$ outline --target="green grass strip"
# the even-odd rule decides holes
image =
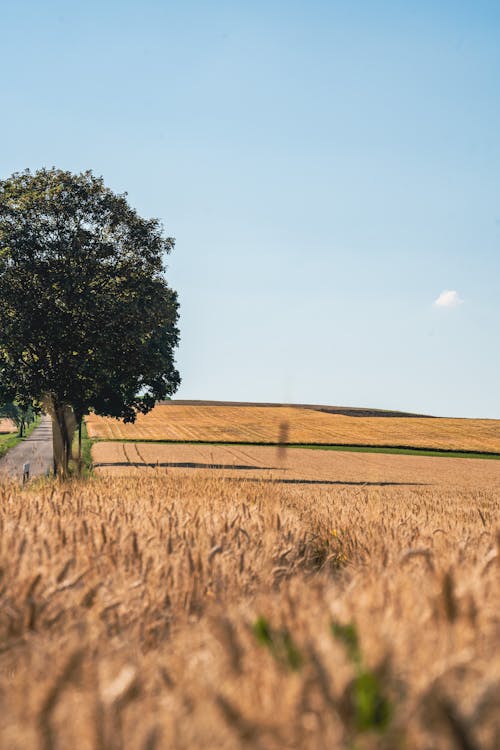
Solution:
[[[93,471],[93,467],[91,454],[91,450],[93,441],[89,438],[87,428],[84,421],[82,424],[82,454],[83,476],[90,476]]]
[[[475,451],[470,452],[454,450],[401,447],[379,446],[342,446],[298,445],[293,446],[316,450],[327,450],[353,452],[394,454],[439,457],[470,458],[496,460],[500,460],[500,454]]]
[[[0,458],[2,458],[7,452],[9,450],[19,443],[21,442],[22,438],[19,437],[17,433],[9,433],[7,434],[0,434]]]
[[[90,477],[93,473],[93,465],[91,453],[92,444],[98,441],[90,440],[85,422],[83,420],[82,427],[81,456],[82,466],[82,477]],[[72,451],[72,458],[70,461],[70,473],[75,476],[78,474],[78,464],[77,460],[78,450],[78,430],[76,430],[73,438]]]

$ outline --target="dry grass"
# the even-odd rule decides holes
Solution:
[[[0,488],[0,746],[14,750],[153,748],[315,748],[493,748],[498,746],[500,566],[498,531],[498,492],[485,483],[474,488],[414,487],[327,487],[228,481],[214,476],[168,477],[152,471],[137,478],[101,478],[85,483]]]
[[[9,418],[4,418],[0,417],[0,434],[13,433],[17,431],[17,428],[13,420]]]
[[[137,475],[159,471],[169,476],[213,473],[215,468],[217,475],[241,479],[248,478],[286,483],[303,482],[333,484],[377,485],[384,484],[449,488],[453,487],[474,489],[479,487],[500,490],[500,461],[454,458],[377,454],[244,445],[230,446],[177,444],[98,442],[92,446],[92,456],[96,472],[114,476]]]
[[[114,419],[90,415],[86,420],[89,438],[144,440],[165,440],[243,442],[302,443],[386,445],[494,452],[500,452],[500,420],[363,417],[353,417],[302,408],[245,406],[183,405],[173,403],[157,406],[147,415],[140,415],[135,424],[126,424]]]

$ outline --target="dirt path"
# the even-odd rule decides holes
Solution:
[[[29,437],[10,450],[0,461],[0,480],[5,477],[22,479],[24,463],[30,463],[30,478],[46,474],[48,470],[53,470],[52,424],[49,416],[44,415],[40,424]]]

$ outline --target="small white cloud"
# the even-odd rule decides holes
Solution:
[[[444,307],[449,308],[456,307],[463,303],[463,301],[460,297],[457,291],[453,290],[444,290],[438,297],[434,302],[434,305],[438,307]]]

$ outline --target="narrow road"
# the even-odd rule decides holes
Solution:
[[[30,436],[14,447],[0,460],[0,481],[6,477],[22,480],[24,463],[30,463],[30,478],[44,475],[53,468],[52,422],[49,416],[43,415],[40,425],[36,427]]]

